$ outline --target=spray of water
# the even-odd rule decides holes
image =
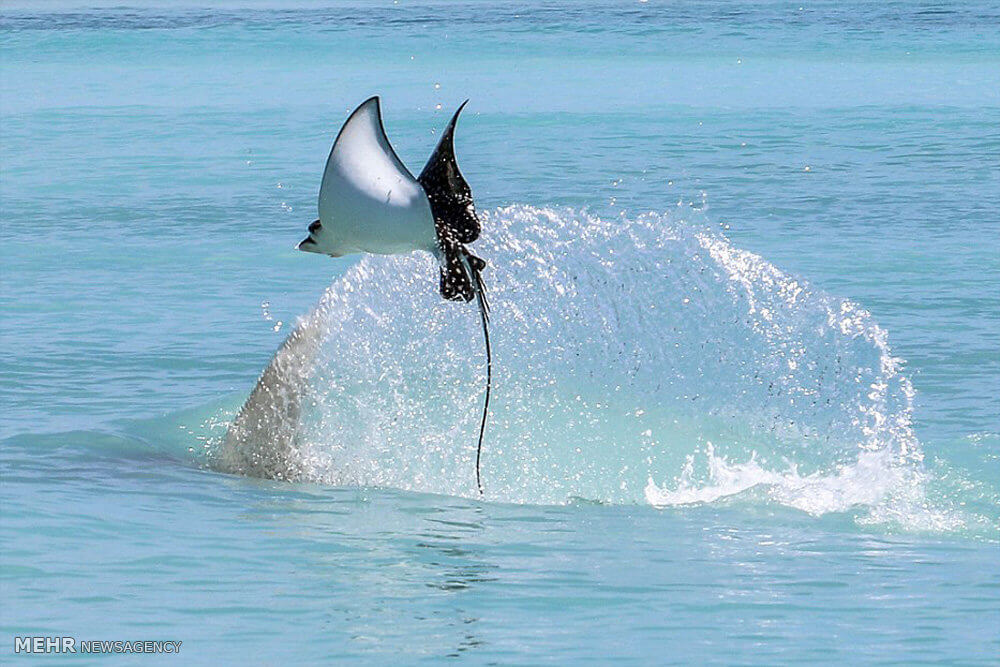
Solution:
[[[904,520],[922,507],[922,453],[911,427],[913,388],[888,346],[886,334],[859,305],[826,294],[732,244],[693,210],[608,219],[573,210],[510,206],[487,214],[483,254],[490,262],[494,367],[492,415],[482,461],[487,500],[558,504],[574,497],[610,503],[646,502],[659,506],[721,501],[750,493],[815,514],[863,508],[861,521]],[[438,299],[432,257],[412,255],[364,258],[331,286],[310,318],[320,323],[322,343],[303,381],[302,409],[291,446],[295,478],[337,485],[367,485],[475,496],[474,456],[484,371],[477,311]],[[918,520],[948,522],[948,517],[935,515]]]

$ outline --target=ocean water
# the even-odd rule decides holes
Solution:
[[[7,3],[0,9],[0,439],[0,656],[12,661],[14,635],[181,640],[184,663],[410,663],[455,657],[478,663],[998,663],[1000,638],[1000,6],[995,2],[391,2]],[[430,257],[325,258],[292,249],[315,214],[319,178],[332,140],[349,111],[372,93],[381,95],[387,130],[404,162],[419,171],[454,107],[471,98],[456,134],[459,159],[486,224],[475,250],[489,261],[496,385],[483,459],[484,498],[476,497],[473,462],[484,371],[476,310],[437,299]],[[215,471],[225,427],[294,323],[318,303],[324,333],[296,446],[303,462],[294,483],[251,479]]]

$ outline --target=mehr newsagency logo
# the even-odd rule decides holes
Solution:
[[[57,654],[78,653],[101,654],[168,654],[179,653],[182,642],[171,640],[167,641],[155,640],[80,640],[71,636],[14,636],[14,652],[33,654]]]

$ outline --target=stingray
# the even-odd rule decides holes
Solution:
[[[378,96],[366,100],[351,114],[339,132],[328,157],[319,192],[318,218],[308,226],[308,236],[297,245],[298,250],[337,257],[361,253],[388,255],[422,251],[431,252],[439,262],[439,294],[448,301],[477,302],[485,342],[486,382],[476,453],[476,484],[482,495],[480,465],[492,383],[492,357],[489,333],[490,310],[483,275],[487,263],[467,249],[481,234],[482,226],[475,210],[471,189],[458,167],[454,147],[454,133],[458,119],[468,100],[456,110],[420,175],[415,178],[393,150],[384,128]],[[295,479],[302,474],[292,445],[298,427],[305,384],[321,341],[322,306],[303,318],[276,353],[229,428],[217,463],[222,469],[246,475],[279,479]]]

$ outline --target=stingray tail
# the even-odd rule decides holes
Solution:
[[[492,356],[489,332],[490,308],[483,276],[486,262],[473,254],[461,243],[451,243],[442,248],[440,274],[440,290],[442,297],[448,300],[469,302],[475,297],[479,309],[485,345],[486,359],[486,383],[484,403],[477,444],[476,463],[476,480],[479,493],[483,495],[480,468],[483,442],[489,410],[492,380]]]
[[[476,463],[476,482],[480,495],[484,494],[481,479],[481,462],[482,448],[489,408],[492,380],[492,356],[489,332],[490,308],[483,275],[486,264],[484,260],[471,254],[463,245],[455,243],[443,253],[441,272],[441,294],[445,299],[468,302],[476,298],[482,326],[486,353],[486,383],[484,403],[477,444]]]
[[[480,474],[480,466],[482,447],[489,407],[492,379],[492,358],[489,331],[489,324],[490,308],[482,275],[482,268],[472,271],[483,331],[486,355],[486,382],[484,404],[477,447],[476,464],[476,480],[480,495],[484,495]],[[483,264],[485,268],[485,263],[479,260]]]

